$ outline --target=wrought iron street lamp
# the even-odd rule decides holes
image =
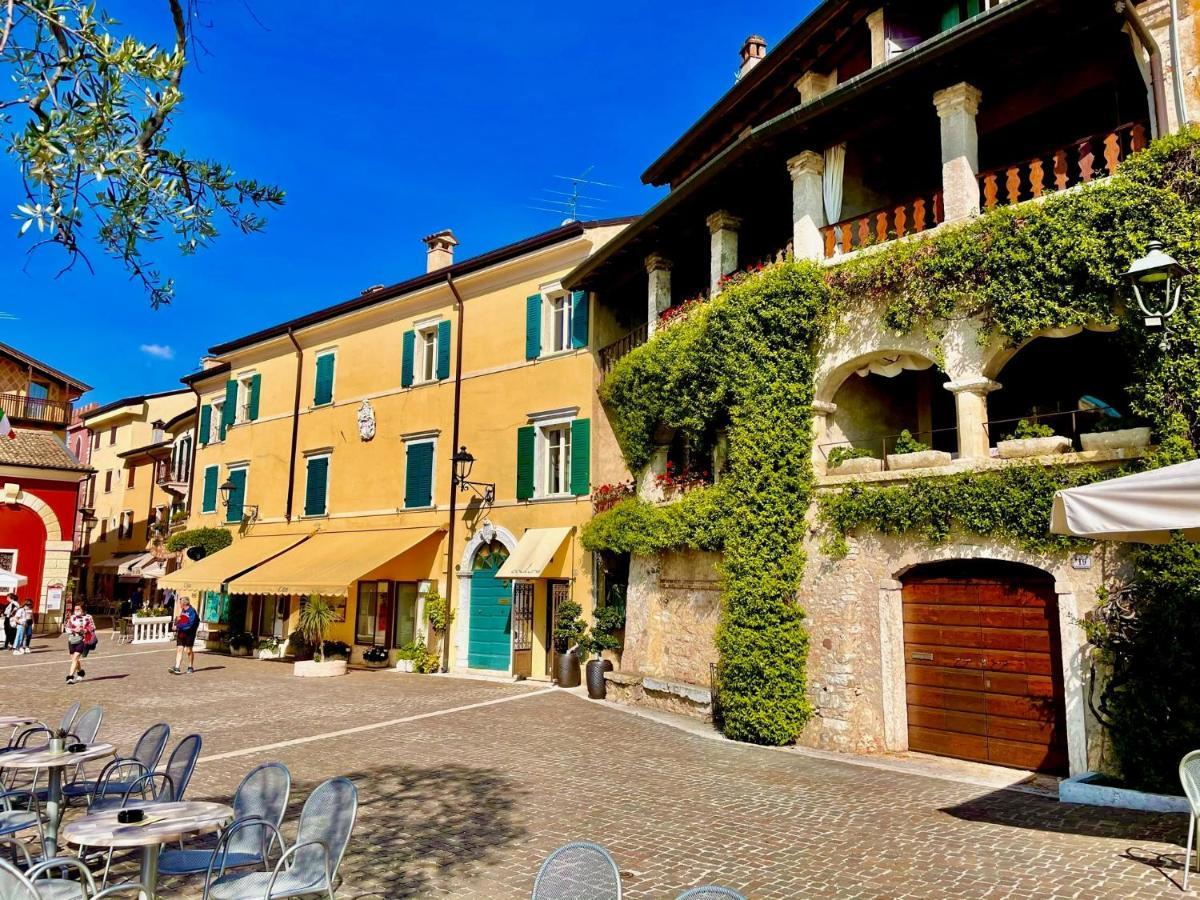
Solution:
[[[229,477],[225,482],[220,485],[218,489],[221,495],[222,501],[222,505],[228,510],[230,504],[232,492],[237,489],[237,485]],[[243,502],[242,507],[243,512],[242,516],[243,520],[255,521],[258,517],[258,506],[249,504]]]
[[[1183,276],[1189,274],[1188,270],[1164,251],[1162,242],[1152,238],[1148,243],[1146,255],[1133,262],[1125,274],[1132,287],[1135,299],[1144,317],[1144,324],[1149,328],[1166,328],[1166,322],[1178,309],[1181,293]]]
[[[495,499],[495,483],[476,483],[468,480],[476,458],[469,452],[465,446],[461,446],[452,458],[455,484],[460,491],[472,491],[487,505],[493,504]]]

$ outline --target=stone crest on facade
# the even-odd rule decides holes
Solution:
[[[373,408],[368,400],[364,400],[358,409],[357,416],[358,429],[361,440],[365,442],[371,441],[374,437],[376,432],[376,420]]]

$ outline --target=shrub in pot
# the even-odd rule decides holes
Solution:
[[[997,442],[997,450],[1000,457],[1006,459],[1040,456],[1068,452],[1073,448],[1069,438],[1057,436],[1051,426],[1021,418],[1012,432],[1006,439]]]
[[[283,646],[278,638],[271,637],[260,639],[257,645],[259,659],[278,659],[283,655],[282,650]]]
[[[299,660],[304,660],[311,659],[313,655],[313,648],[305,638],[301,631],[297,630],[289,635],[286,645],[286,655]]]
[[[625,608],[616,606],[604,606],[595,610],[593,625],[590,634],[581,639],[580,646],[595,657],[586,663],[586,680],[589,698],[603,700],[606,696],[606,684],[604,673],[613,669],[612,661],[603,658],[604,651],[618,649],[623,645],[616,633],[625,627]]]
[[[363,662],[370,667],[375,668],[381,668],[387,665],[390,655],[388,650],[384,647],[376,645],[364,651],[362,655]]]
[[[582,609],[577,602],[566,600],[560,603],[555,617],[552,636],[555,650],[557,654],[555,669],[556,681],[560,687],[576,687],[580,685],[580,663],[578,649],[587,636],[587,626],[581,618]]]
[[[255,646],[256,642],[255,638],[252,634],[243,632],[230,635],[228,642],[231,655],[244,657],[249,656],[251,651]]]
[[[1143,426],[1137,426],[1124,417],[1102,416],[1089,432],[1080,435],[1081,447],[1085,451],[1120,449],[1134,449],[1148,447],[1151,440],[1151,428]]]
[[[325,640],[322,646],[322,659],[325,660],[337,659],[348,660],[351,654],[351,648],[349,644],[341,641],[333,641]]]
[[[826,463],[826,474],[832,475],[853,474],[861,474],[882,471],[883,463],[881,459],[876,458],[869,449],[840,446],[832,449],[827,456]]]
[[[897,438],[892,453],[886,455],[887,467],[893,470],[898,470],[933,467],[947,465],[952,461],[949,453],[930,449],[929,445],[917,440],[908,429],[904,429]]]

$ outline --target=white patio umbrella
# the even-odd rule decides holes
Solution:
[[[10,591],[26,585],[28,581],[28,577],[4,570],[0,570],[0,593]]]
[[[1167,542],[1172,531],[1182,531],[1187,539],[1200,542],[1200,459],[1056,492],[1051,517],[1051,532],[1094,539],[1158,544]]]

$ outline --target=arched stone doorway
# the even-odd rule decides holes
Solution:
[[[36,599],[40,611],[43,594],[47,544],[48,540],[58,540],[57,533],[51,537],[46,521],[33,504],[27,503],[0,504],[0,568],[25,576],[29,581],[16,591],[21,598]],[[54,525],[57,531],[57,520],[52,518]],[[50,508],[42,504],[45,510]]]
[[[975,761],[1062,774],[1068,770],[1068,747],[1058,597],[1053,576],[1039,569],[1019,563],[979,559],[927,563],[912,567],[901,575],[904,674],[908,749]]]
[[[458,566],[458,594],[456,668],[508,672],[511,668],[511,636],[512,590],[510,582],[496,579],[495,575],[504,561],[516,548],[517,540],[507,529],[487,524],[475,533],[467,543]]]

